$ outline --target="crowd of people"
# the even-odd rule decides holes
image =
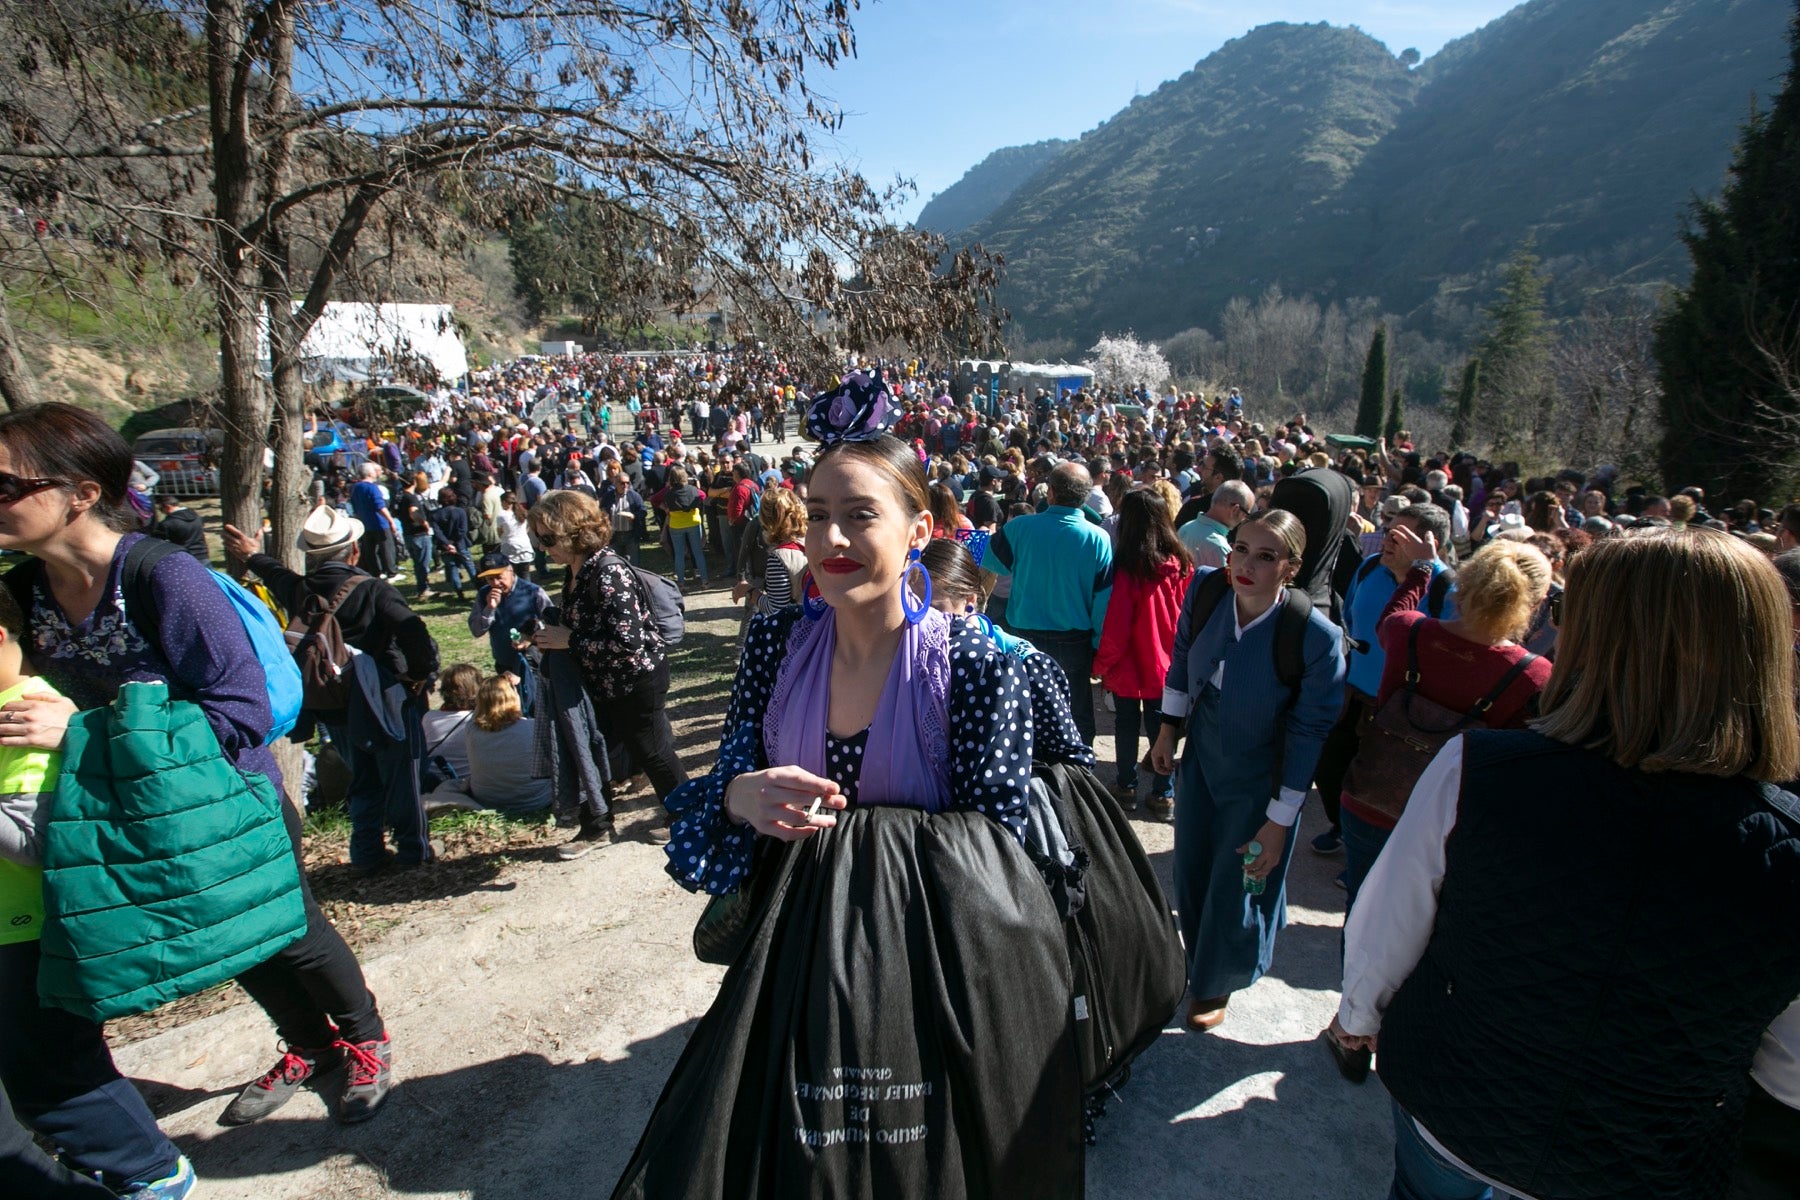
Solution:
[[[1800,1192],[1800,813],[1794,645],[1800,632],[1800,507],[1643,488],[1606,465],[1539,473],[1448,449],[1326,435],[1301,415],[1262,423],[1238,392],[978,392],[949,366],[853,363],[841,379],[814,379],[765,350],[531,359],[483,371],[320,471],[293,571],[253,532],[224,527],[222,548],[245,582],[344,673],[307,672],[296,737],[344,761],[353,871],[429,869],[431,807],[555,814],[569,860],[619,838],[612,817],[627,780],[643,774],[667,816],[653,831],[678,882],[721,898],[748,933],[698,1037],[728,1049],[804,938],[825,972],[845,948],[843,923],[799,927],[800,897],[857,863],[897,876],[865,897],[867,954],[914,936],[877,911],[955,854],[1029,876],[1045,821],[1032,781],[1101,772],[1120,812],[1174,823],[1173,884],[1190,1031],[1215,1030],[1277,956],[1294,854],[1343,855],[1343,1000],[1319,1051],[1355,1084],[1377,1069],[1394,1102],[1396,1198],[1798,1197]],[[49,404],[0,418],[0,546],[33,555],[0,596],[0,769],[39,772],[0,799],[0,900],[33,918],[0,937],[0,1078],[20,1119],[56,1143],[61,1165],[17,1139],[6,1162],[69,1195],[186,1196],[194,1175],[110,1064],[100,1022],[37,1004],[45,803],[27,804],[74,713],[112,704],[127,681],[161,680],[200,709],[236,769],[284,784],[266,744],[274,721],[256,658],[202,567],[209,549],[191,510],[163,501],[149,532],[188,549],[148,573],[153,606],[125,605],[141,520],[128,503],[130,452],[97,418]],[[369,1119],[392,1087],[392,1047],[355,960],[306,893],[304,935],[237,978],[270,1015],[284,1049],[226,1110],[228,1122],[259,1120],[316,1077],[342,1069],[341,1120]],[[759,1077],[697,1078],[684,1057],[619,1188],[653,1196],[839,1194],[796,1175],[789,1145],[744,1178],[733,1145],[760,1138]],[[716,757],[690,780],[672,744],[669,599],[642,567],[652,546],[668,554],[674,589],[727,589],[742,608],[741,662]],[[1056,1075],[1057,1037],[980,1008],[1012,1072],[1041,1071],[1046,1109],[962,1096],[1037,1155],[1043,1195],[1079,1195],[1078,1132],[1039,1127],[1080,1111],[1081,1087]],[[455,594],[491,662],[444,664],[417,606]],[[980,896],[939,935],[969,953],[993,934]],[[867,1136],[855,1150],[905,1180],[919,1146]],[[1011,990],[1041,1000],[1056,974],[1023,949]],[[1050,901],[1017,926],[1020,947],[1057,936]],[[913,944],[894,986],[949,969]],[[850,1006],[832,1018],[848,1045],[876,1015]],[[887,818],[893,808],[970,820],[927,828]],[[1113,713],[1113,762],[1093,758],[1102,710]],[[1299,818],[1316,790],[1325,823],[1304,837]],[[968,1185],[994,1164],[960,1144]]]

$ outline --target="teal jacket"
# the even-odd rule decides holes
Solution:
[[[129,682],[110,706],[79,712],[70,722],[44,846],[44,922],[39,987],[41,1001],[96,1021],[141,1012],[224,981],[265,960],[302,935],[307,925],[297,864],[284,822],[280,798],[266,776],[240,773],[226,757],[199,706],[169,699],[167,684]]]
[[[1085,518],[1083,509],[1052,505],[1042,513],[1012,518],[991,537],[980,565],[984,570],[1015,578],[1007,609],[1007,624],[1017,630],[1090,633],[1092,645],[1098,647],[1113,580],[1112,542],[1105,531]]]

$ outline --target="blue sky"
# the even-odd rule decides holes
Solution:
[[[947,187],[994,149],[1056,137],[1074,138],[1165,81],[1177,77],[1228,40],[1262,24],[1279,21],[1357,25],[1396,52],[1412,46],[1428,57],[1448,41],[1474,30],[1513,7],[1517,0],[1198,0],[866,0],[854,17],[859,53],[852,63],[815,80],[848,114],[839,144],[843,156],[877,185],[901,174],[916,181],[917,193],[897,214],[910,220],[931,196]]]

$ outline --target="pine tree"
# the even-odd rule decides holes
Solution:
[[[1790,66],[1782,88],[1767,111],[1754,114],[1741,131],[1726,184],[1717,200],[1696,202],[1683,236],[1694,264],[1689,286],[1675,294],[1657,327],[1654,351],[1660,377],[1665,434],[1660,456],[1666,487],[1699,483],[1724,502],[1745,496],[1777,504],[1794,494],[1788,490],[1800,474],[1800,339],[1794,323],[1800,308],[1800,62],[1800,7],[1799,3],[1790,30]]]
[[[1404,399],[1402,389],[1395,388],[1392,393],[1383,433],[1391,446],[1397,442],[1399,433],[1404,427]]]
[[[1385,325],[1376,325],[1367,356],[1362,379],[1361,394],[1354,430],[1357,435],[1373,439],[1381,434],[1388,389],[1387,332]]]
[[[1478,393],[1487,428],[1497,446],[1503,446],[1524,431],[1553,387],[1550,358],[1551,333],[1544,302],[1549,280],[1541,271],[1534,238],[1528,238],[1504,265],[1498,295],[1485,309],[1485,331],[1474,350],[1483,364]]]
[[[1476,398],[1480,384],[1481,360],[1473,356],[1466,364],[1461,384],[1457,394],[1450,443],[1453,450],[1467,450],[1473,433],[1473,420]]]

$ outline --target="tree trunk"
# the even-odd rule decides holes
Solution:
[[[269,406],[262,382],[257,373],[258,313],[255,288],[226,285],[220,288],[217,300],[220,318],[221,409],[225,434],[220,473],[220,495],[223,520],[253,536],[261,529],[263,516],[261,487],[266,439],[270,424]]]
[[[17,410],[39,402],[35,377],[19,351],[11,323],[4,294],[0,292],[0,392],[9,410]]]
[[[268,506],[271,525],[268,550],[293,570],[303,570],[303,557],[295,542],[307,512],[311,472],[304,464],[304,389],[291,306],[285,295],[270,294],[265,301],[269,321],[274,400],[274,467]]]

